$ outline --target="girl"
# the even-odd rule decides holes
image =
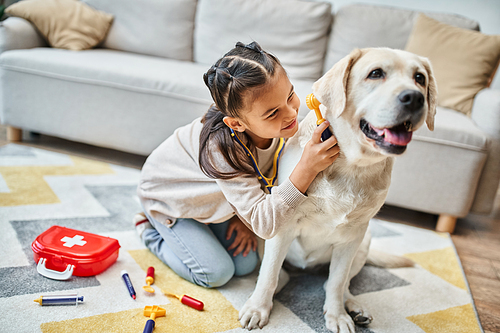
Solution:
[[[143,167],[138,192],[145,213],[135,216],[136,229],[147,247],[181,277],[198,285],[211,288],[224,285],[234,275],[239,276],[251,273],[258,263],[256,235],[265,239],[273,237],[293,215],[294,209],[307,198],[305,192],[317,174],[329,166],[337,157],[339,150],[334,136],[322,143],[320,137],[328,122],[319,126],[306,146],[300,160],[287,181],[273,188],[279,156],[285,139],[293,136],[298,130],[297,118],[300,101],[278,59],[253,42],[247,45],[239,43],[204,74],[204,80],[215,102],[202,118],[178,129],[149,156]],[[270,171],[273,178],[266,178]]]

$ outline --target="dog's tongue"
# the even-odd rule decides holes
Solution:
[[[401,146],[405,146],[411,141],[412,137],[412,132],[409,132],[405,130],[401,131],[395,131],[391,129],[385,129],[384,131],[385,137],[385,141],[392,144]]]
[[[383,136],[385,141],[391,144],[402,146],[406,146],[410,142],[412,138],[412,132],[409,132],[400,126],[390,129],[386,128],[382,129],[373,128],[379,136]]]

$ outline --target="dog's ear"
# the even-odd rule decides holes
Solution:
[[[339,61],[313,85],[313,91],[316,98],[330,110],[335,118],[338,118],[344,110],[346,105],[348,79],[352,67],[357,60],[361,57],[362,53],[361,49],[354,49],[351,53],[343,58]]]
[[[434,119],[436,112],[438,94],[436,81],[434,77],[432,67],[430,61],[426,58],[420,57],[425,69],[426,69],[428,76],[427,98],[428,106],[428,110],[426,118],[426,123],[429,130],[434,131]]]

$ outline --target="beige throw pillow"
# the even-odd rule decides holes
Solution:
[[[33,23],[52,47],[73,50],[80,50],[89,49],[99,44],[105,37],[113,21],[113,16],[101,11],[96,10],[85,4],[77,0],[24,0],[13,4],[6,9],[6,13],[11,16],[21,17]]]
[[[456,27],[445,24],[420,14],[416,21],[406,46],[405,50],[428,58],[431,62],[438,87],[438,105],[459,111],[470,116],[474,97],[477,93],[489,85],[500,60],[500,35],[486,35],[479,32]]]

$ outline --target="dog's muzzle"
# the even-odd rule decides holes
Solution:
[[[360,127],[365,136],[375,141],[376,145],[389,154],[401,154],[405,151],[408,144],[412,138],[412,123],[408,121],[394,127],[380,129],[374,127],[364,119],[360,119]]]
[[[395,122],[398,125],[392,125],[385,128],[379,128],[372,125],[365,119],[360,119],[360,128],[366,137],[375,141],[376,145],[388,154],[402,154],[411,140],[415,124],[419,123],[424,114],[424,110],[425,98],[421,92],[413,90],[404,90],[397,96],[398,108],[399,112]]]

